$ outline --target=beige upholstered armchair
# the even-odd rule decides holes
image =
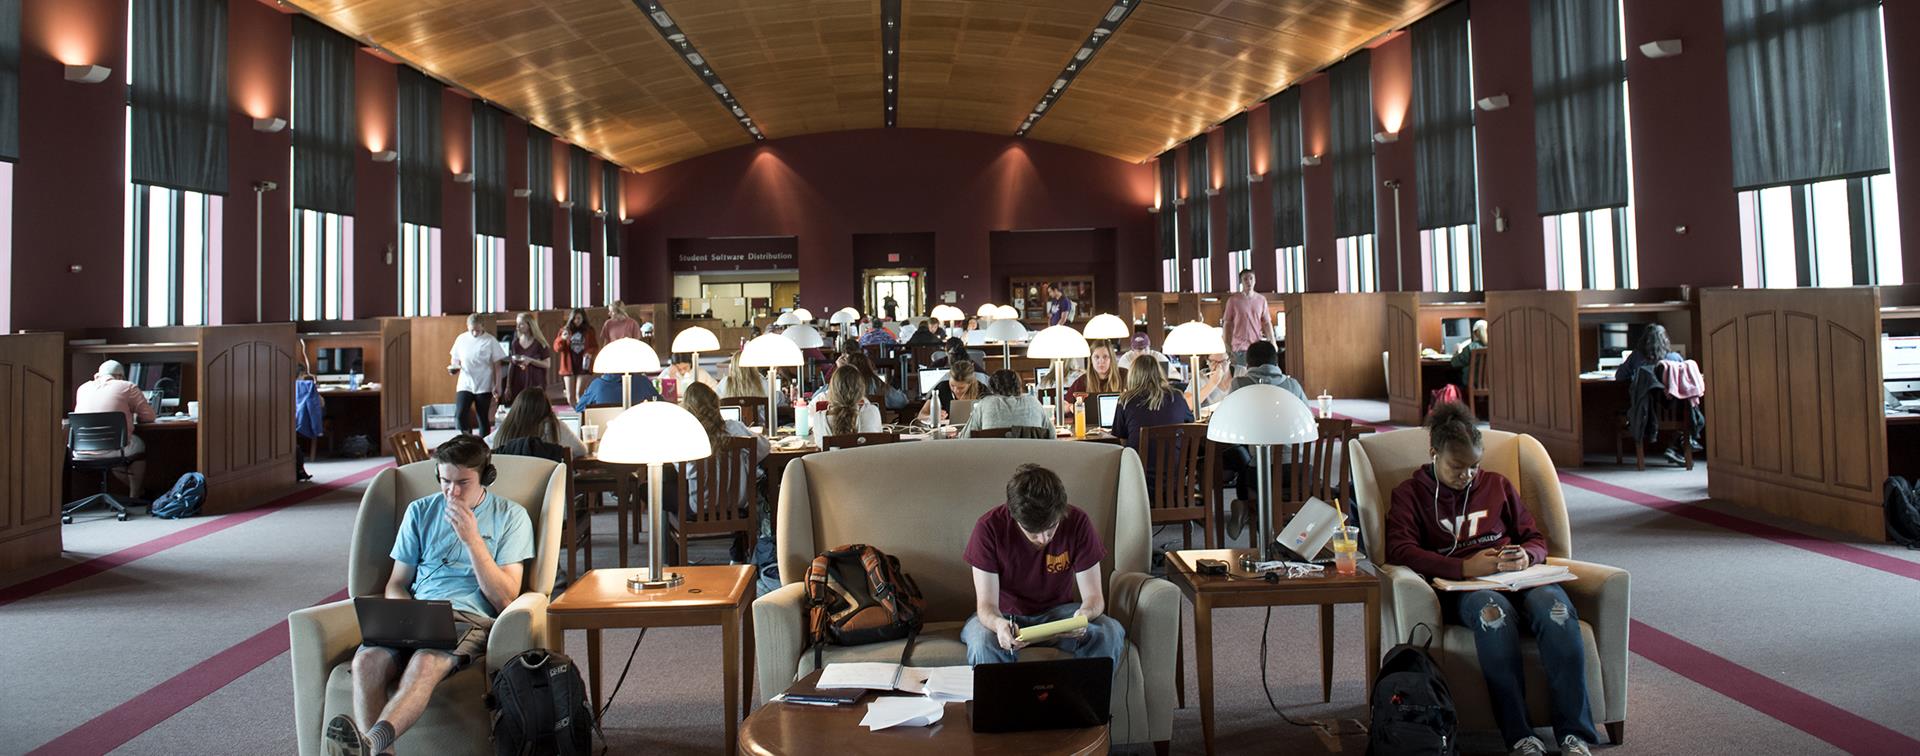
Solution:
[[[1049,440],[994,439],[893,444],[810,455],[787,466],[778,511],[777,543],[782,587],[755,601],[753,622],[759,691],[763,699],[780,693],[814,668],[804,624],[803,574],[815,554],[843,544],[866,543],[897,557],[926,597],[927,622],[911,654],[914,665],[964,665],[968,658],[959,632],[975,605],[970,568],[961,556],[976,519],[1004,501],[1004,485],[1021,463],[1039,462],[1063,478],[1071,503],[1090,515],[1110,553],[1102,562],[1108,614],[1125,628],[1128,649],[1114,680],[1111,735],[1114,743],[1170,742],[1180,595],[1174,585],[1149,576],[1151,530],[1144,480],[1137,454],[1122,446]],[[898,661],[903,641],[854,647],[826,647],[826,661]],[[1023,650],[1022,658],[1046,658],[1059,652],[1048,647]]]
[[[1629,575],[1625,570],[1571,559],[1571,538],[1561,486],[1552,461],[1540,443],[1529,435],[1485,430],[1483,469],[1499,473],[1512,481],[1548,541],[1548,563],[1568,566],[1579,578],[1562,585],[1578,613],[1587,655],[1588,694],[1594,722],[1603,724],[1615,744],[1623,741],[1627,708],[1628,676]],[[1492,729],[1496,728],[1471,631],[1458,625],[1442,628],[1439,599],[1433,588],[1410,568],[1385,563],[1384,519],[1393,489],[1430,460],[1428,434],[1421,428],[1365,436],[1350,444],[1356,506],[1369,555],[1387,583],[1382,614],[1383,635],[1390,639],[1405,639],[1421,622],[1437,630],[1432,650],[1452,690],[1463,729]],[[1549,722],[1546,682],[1533,640],[1525,639],[1523,651],[1530,717],[1536,722]]]
[[[566,467],[544,459],[499,455],[492,458],[499,474],[490,492],[526,507],[534,528],[535,558],[524,574],[524,592],[500,613],[490,635],[484,667],[476,662],[439,685],[423,717],[395,744],[400,754],[492,754],[490,719],[483,702],[491,672],[522,651],[546,645],[546,609],[555,579],[568,472]],[[296,731],[301,756],[322,754],[322,731],[327,720],[352,710],[351,660],[361,638],[351,599],[292,612],[289,617]],[[367,488],[358,511],[348,565],[349,596],[381,596],[393,565],[389,555],[409,502],[438,491],[435,464],[430,460],[380,472]]]

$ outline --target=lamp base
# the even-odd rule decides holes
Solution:
[[[632,591],[659,590],[677,587],[684,583],[684,578],[681,574],[674,572],[665,572],[662,577],[656,580],[649,579],[643,575],[635,575],[627,579],[627,587]]]

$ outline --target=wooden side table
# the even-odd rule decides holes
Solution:
[[[590,694],[597,711],[601,705],[601,630],[619,628],[679,627],[718,625],[721,629],[726,749],[733,754],[741,712],[750,707],[753,667],[750,611],[754,571],[751,565],[696,565],[671,568],[684,576],[684,583],[668,590],[630,591],[625,583],[630,576],[645,574],[645,569],[612,569],[590,570],[548,607],[549,648],[565,649],[565,631],[578,628],[586,631],[588,650],[587,660]]]
[[[1067,756],[1088,756],[1108,753],[1110,736],[1107,727],[1010,733],[973,733],[966,703],[947,702],[942,721],[930,727],[897,727],[872,732],[858,725],[874,696],[870,694],[851,706],[825,707],[771,702],[750,715],[739,735],[739,751],[753,755],[837,753],[888,756],[905,753],[1007,755],[1043,754]],[[815,671],[801,681],[809,685],[817,681],[820,671]]]
[[[1370,686],[1377,675],[1380,656],[1380,580],[1370,564],[1363,561],[1356,576],[1338,576],[1330,566],[1319,577],[1284,578],[1275,583],[1252,577],[1199,576],[1187,559],[1218,558],[1236,565],[1239,554],[1250,553],[1247,549],[1168,552],[1166,578],[1175,584],[1193,605],[1202,729],[1206,753],[1214,752],[1213,664],[1211,615],[1214,608],[1260,607],[1320,605],[1323,697],[1330,701],[1333,639],[1333,603],[1360,603],[1364,606],[1365,659],[1366,681]]]

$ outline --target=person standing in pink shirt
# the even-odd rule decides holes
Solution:
[[[642,337],[642,328],[640,323],[629,316],[622,301],[616,300],[608,306],[609,318],[600,328],[600,344],[608,344],[621,338],[633,338],[638,339]]]
[[[1266,298],[1256,291],[1256,275],[1252,269],[1241,270],[1238,278],[1239,290],[1227,301],[1221,323],[1234,364],[1240,366],[1246,366],[1246,350],[1253,342],[1261,340],[1277,341],[1268,311]]]
[[[142,439],[132,433],[136,422],[152,422],[158,415],[137,385],[125,380],[125,368],[119,361],[107,360],[100,365],[92,379],[76,388],[74,413],[121,412],[126,418],[127,442],[119,453],[125,456],[132,456],[144,453],[145,445]],[[127,470],[130,496],[140,499],[144,472],[144,462],[134,462]],[[77,452],[75,456],[113,456],[109,453]]]

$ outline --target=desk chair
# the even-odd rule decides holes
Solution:
[[[824,436],[822,440],[822,447],[823,451],[896,443],[901,440],[900,434],[896,433],[877,432],[873,433],[860,433]]]
[[[1470,351],[1466,377],[1466,400],[1476,417],[1489,417],[1491,399],[1489,357],[1489,347]],[[1482,409],[1482,400],[1487,404]]]
[[[130,441],[130,430],[126,425],[126,415],[120,412],[68,413],[68,469],[99,472],[101,481],[100,491],[77,501],[67,503],[62,509],[62,524],[72,524],[74,513],[102,503],[121,521],[128,520],[127,504],[108,492],[108,481],[114,469],[127,468],[144,459],[144,454],[123,455],[122,451]],[[73,452],[112,452],[112,456],[76,457]],[[129,501],[136,505],[145,505],[133,497],[139,492],[130,491]]]
[[[750,426],[768,427],[766,408],[768,400],[763,396],[758,397],[738,397],[722,398],[719,402],[719,407],[740,407],[742,411],[742,424]]]
[[[1668,397],[1664,388],[1653,389],[1658,395],[1646,399],[1648,410],[1652,415],[1647,421],[1655,441],[1672,433],[1684,460],[1684,469],[1691,471],[1694,466],[1694,451],[1692,441],[1696,433],[1693,418],[1693,408],[1688,402]],[[1618,412],[1619,428],[1616,434],[1616,464],[1624,464],[1624,446],[1630,442],[1635,453],[1637,470],[1645,471],[1647,437],[1634,432],[1633,423],[1627,411]]]
[[[416,430],[398,431],[390,435],[389,440],[394,450],[396,466],[402,466],[428,459],[428,454],[424,446],[421,433]]]
[[[753,456],[757,443],[755,439],[728,436],[710,457],[680,464],[680,477],[685,495],[676,496],[677,505],[665,515],[672,530],[674,551],[667,560],[667,564],[688,564],[688,541],[693,538],[727,536],[734,538],[740,554],[750,554],[760,531],[760,519],[755,486],[757,479]]]
[[[1200,524],[1205,549],[1216,549],[1216,518],[1211,504],[1218,467],[1218,452],[1208,448],[1205,423],[1188,423],[1144,428],[1139,451],[1147,476],[1151,524],[1181,523],[1184,547],[1192,549],[1191,525]]]

